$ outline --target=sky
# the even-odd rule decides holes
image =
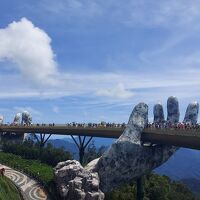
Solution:
[[[182,120],[187,106],[192,101],[200,101],[200,0],[191,1],[185,0],[162,0],[158,1],[150,0],[109,0],[103,1],[97,0],[2,0],[0,3],[0,115],[4,116],[6,122],[12,122],[15,114],[26,110],[32,114],[34,123],[65,123],[74,121],[79,122],[98,122],[102,121],[113,122],[127,122],[130,114],[135,105],[140,102],[146,102],[149,106],[149,119],[152,120],[153,105],[159,102],[163,104],[166,114],[166,104],[168,96],[176,96],[179,100]]]

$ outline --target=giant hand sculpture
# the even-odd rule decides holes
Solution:
[[[3,124],[4,118],[4,117],[0,115],[0,124]]]
[[[23,111],[22,114],[22,124],[25,124],[30,125],[32,123],[32,119],[31,114],[27,111]]]
[[[140,138],[143,130],[148,121],[148,106],[143,103],[139,103],[133,110],[130,116],[126,129],[116,142],[98,159],[94,160],[84,168],[76,161],[67,161],[58,164],[55,169],[55,177],[61,196],[64,196],[71,200],[75,199],[80,200],[104,199],[104,196],[102,192],[107,192],[126,183],[128,183],[146,173],[147,171],[152,170],[168,160],[169,158],[177,149],[176,147],[165,145],[159,145],[148,147],[142,146]],[[167,122],[174,123],[179,121],[179,107],[177,99],[174,97],[169,97],[167,104]],[[198,103],[190,103],[186,111],[184,122],[187,122],[195,124],[197,121],[199,107]],[[164,122],[164,114],[162,105],[158,104],[154,106],[154,122]]]
[[[14,118],[13,124],[18,125],[20,125],[21,121],[21,113],[17,113]]]

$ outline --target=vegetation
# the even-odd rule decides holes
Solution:
[[[145,196],[144,200],[179,200],[177,199],[186,200],[200,200],[200,198],[196,197],[195,196],[186,186],[181,183],[170,180],[167,176],[162,176],[152,173],[151,173],[146,176],[145,181]],[[136,183],[135,185],[134,181],[132,185],[127,185],[114,190],[111,192],[106,194],[106,200],[132,200],[136,199]]]
[[[199,179],[189,178],[185,178],[187,179],[182,179],[181,182],[185,183],[183,184],[187,184],[187,185],[195,194],[200,196],[200,188],[199,190],[200,186],[200,180]]]
[[[22,143],[18,143],[4,142],[2,146],[2,150],[7,153],[11,153],[16,155],[20,155],[23,158],[28,159],[39,160],[43,163],[45,163],[54,167],[59,162],[67,160],[72,159],[72,157],[70,153],[63,150],[65,149],[61,148],[59,149],[53,148],[53,147],[49,142],[46,147],[40,148],[40,145],[37,143],[32,142],[34,141],[28,140],[21,144]]]
[[[101,146],[98,150],[94,144],[94,141],[92,141],[88,146],[85,153],[84,158],[84,165],[88,164],[89,162],[99,157],[105,152],[106,148],[105,146]]]
[[[0,152],[0,159],[1,163],[7,164],[9,166],[20,170],[34,177],[40,181],[48,190],[53,197],[52,199],[58,199],[56,193],[56,189],[55,184],[53,180],[53,170],[52,166],[55,165],[56,160],[50,162],[51,166],[43,163],[39,160],[33,160],[29,159],[39,156],[38,151],[40,150],[39,146],[26,142],[25,144],[17,145],[14,149],[14,145],[8,143],[4,145],[3,149],[8,152],[8,151],[16,153],[14,154],[19,154],[22,156],[12,154],[10,153]],[[200,200],[200,198],[194,196],[190,190],[184,185],[180,183],[171,180],[166,176],[161,176],[151,173],[145,176],[145,184],[144,188],[145,192],[145,200],[175,200],[179,199],[184,200]],[[110,192],[106,194],[106,200],[131,200],[136,199],[136,185],[134,181],[132,184],[123,186]],[[87,149],[85,155],[85,164],[98,157],[105,151],[105,146],[98,149],[95,146],[92,142]],[[47,163],[47,159],[52,160],[57,155],[54,151],[53,147],[50,145],[43,149],[45,149],[40,159],[43,157]],[[59,159],[65,160],[70,158],[62,157],[59,153],[60,157]],[[33,151],[32,154],[29,148]],[[47,155],[49,151],[50,155]],[[2,195],[0,191],[0,195]],[[27,159],[23,158],[29,158]]]
[[[13,183],[7,178],[4,176],[2,177],[0,177],[0,200],[20,200],[21,198],[21,197],[17,189]]]
[[[48,190],[52,196],[53,195],[56,193],[56,189],[55,184],[53,180],[53,167],[43,163],[37,160],[28,160],[24,159],[20,156],[19,156],[9,153],[0,152],[0,159],[1,163],[2,163],[16,169],[25,173],[36,179],[48,189]]]

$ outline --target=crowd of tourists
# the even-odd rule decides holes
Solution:
[[[115,128],[121,128],[125,127],[126,124],[125,123],[119,124],[121,123],[109,123],[105,122],[97,123],[79,123],[73,122],[71,123],[67,123],[66,126],[71,127],[83,127],[83,128],[85,127],[89,127],[96,128],[100,127],[104,128],[108,127]]]
[[[174,129],[198,129],[200,128],[200,124],[193,124],[189,122],[183,122],[173,123],[169,122],[165,121],[167,122],[157,123],[148,123],[146,127],[144,128],[149,128],[164,129],[171,129],[169,128]]]
[[[4,124],[0,124],[0,126],[2,125],[7,126],[11,125],[20,126],[20,125],[27,126],[43,126],[41,127],[48,126],[65,126],[71,128],[125,128],[127,124],[123,123],[110,123],[106,122],[94,123],[81,123],[73,122],[71,123],[67,123],[63,125],[59,124],[52,123],[48,124],[43,123],[41,124],[8,124],[10,123]],[[167,129],[171,128],[176,129],[198,129],[200,128],[200,124],[194,124],[186,122],[172,123],[165,121],[164,122],[158,123],[152,122],[154,123],[148,123],[145,128],[158,129]]]
[[[114,128],[124,128],[126,124],[125,123],[119,124],[121,123],[110,123],[106,122],[94,123],[81,123],[71,122],[73,123],[59,124],[52,123],[46,124],[45,123],[39,124],[40,123],[34,124],[12,124],[14,123],[10,124],[9,123],[5,124],[0,124],[0,125],[7,126],[11,125],[18,126],[38,126],[38,127],[40,126],[45,127],[43,126],[48,126],[52,127],[57,126],[62,126],[78,128],[85,128],[89,127],[94,128],[109,128],[107,127]]]

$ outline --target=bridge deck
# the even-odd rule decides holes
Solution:
[[[65,135],[72,135],[91,136],[97,137],[114,138],[118,138],[122,133],[124,129],[125,128],[102,127],[95,127],[97,128],[91,127],[70,127],[62,125],[50,126],[39,126],[34,125],[30,126],[0,126],[0,132],[5,132],[24,133],[41,133],[46,134]]]
[[[185,129],[187,130],[175,129],[144,129],[144,131],[141,137],[141,139],[144,143],[146,142],[150,142],[153,144],[158,144],[173,145],[173,146],[189,148],[194,149],[199,149],[200,151],[200,130],[191,129],[191,130]]]
[[[77,127],[69,127],[64,125],[48,126],[39,126],[34,125],[30,126],[0,126],[0,132],[4,132],[25,133],[41,133],[45,134],[66,135],[74,135],[98,137],[113,138],[118,138],[123,132],[124,128],[114,127]],[[148,142],[154,144],[164,144],[196,149],[200,149],[200,129],[163,129],[147,128],[143,131],[141,139],[144,143]]]

